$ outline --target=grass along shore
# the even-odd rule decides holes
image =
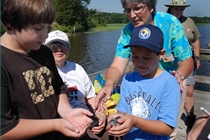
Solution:
[[[90,33],[103,31],[116,30],[124,28],[127,23],[123,23],[121,24],[107,24],[107,26],[105,27],[97,27],[93,28],[86,32],[86,33]],[[197,23],[196,26],[203,26],[210,25],[210,23]]]
[[[97,27],[93,28],[88,31],[84,32],[87,33],[92,33],[96,32],[107,31],[116,30],[124,28],[127,23],[119,23],[117,24],[107,24],[107,26],[103,27]],[[196,26],[203,26],[210,25],[210,23],[197,23]],[[67,33],[69,37],[70,35],[71,37],[72,33]]]
[[[98,32],[103,31],[107,31],[121,29],[127,24],[107,24],[107,26],[105,27],[97,27],[93,28],[86,32],[87,33]]]

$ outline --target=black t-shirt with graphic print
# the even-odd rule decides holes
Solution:
[[[1,47],[1,55],[2,59],[1,64],[1,135],[9,131],[15,127],[19,123],[19,118],[26,119],[45,119],[60,118],[57,112],[58,100],[60,92],[60,89],[63,84],[62,80],[58,74],[54,59],[51,50],[45,46],[41,46],[39,50],[33,51],[32,50],[29,54],[25,54],[13,51],[2,46]],[[53,132],[45,135],[40,136],[33,139],[55,139],[63,137],[62,135],[57,132]]]

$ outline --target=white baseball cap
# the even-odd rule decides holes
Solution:
[[[70,43],[69,39],[68,38],[67,34],[59,30],[57,30],[50,32],[48,35],[48,37],[45,42],[45,45],[48,45],[53,42],[58,41],[65,45],[69,47]]]

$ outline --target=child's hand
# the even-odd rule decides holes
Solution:
[[[110,115],[108,121],[108,122],[112,119],[117,118],[115,117],[121,116],[119,117],[121,118],[117,119],[118,123],[118,125],[111,126],[109,125],[105,128],[107,129],[109,134],[113,136],[119,137],[124,135],[130,132],[130,130],[132,127],[134,123],[131,115],[125,114],[127,115],[121,114],[112,114],[114,115]]]
[[[60,132],[66,136],[69,137],[79,138],[85,134],[86,130],[87,129],[80,130],[76,129],[78,128],[76,127],[69,121],[63,118],[61,119],[55,119],[55,131],[56,131]]]
[[[75,126],[76,126],[79,131],[81,131],[85,130],[91,125],[92,121],[89,117],[86,116],[92,116],[93,114],[87,110],[85,109],[79,108],[75,108],[77,109],[73,109],[69,112],[65,114],[64,118],[68,120]]]
[[[116,113],[114,114],[109,115],[109,117],[107,119],[107,130],[114,125],[115,125],[119,124],[118,120],[122,117],[121,116],[125,115],[122,113]],[[114,119],[115,123],[114,124],[110,122],[113,122]]]
[[[97,134],[99,134],[105,127],[106,121],[106,117],[104,113],[97,111],[95,113],[96,116],[99,120],[98,126],[96,126],[91,129],[92,133]]]

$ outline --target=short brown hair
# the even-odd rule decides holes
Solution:
[[[54,20],[55,16],[55,9],[53,4],[51,0],[2,0],[2,5],[1,20],[3,24],[7,31],[8,30],[16,29],[19,31],[31,24],[47,23],[51,25]]]

